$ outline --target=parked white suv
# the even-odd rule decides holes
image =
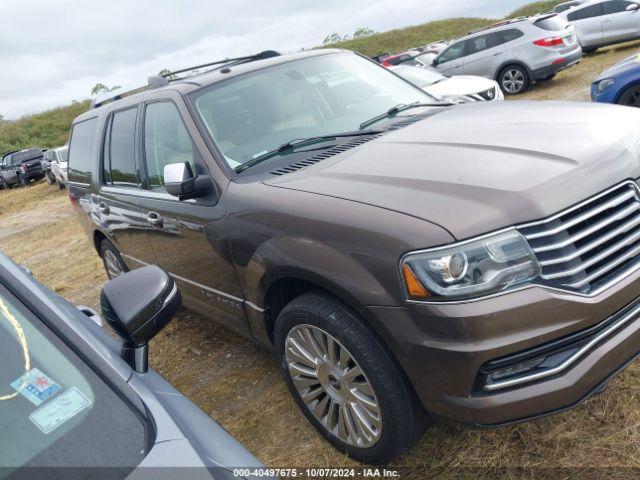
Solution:
[[[45,154],[45,160],[49,161],[51,165],[51,170],[60,189],[66,187],[68,180],[68,146],[64,146],[49,150]]]
[[[387,67],[395,73],[424,90],[426,92],[440,100],[456,103],[468,103],[480,101],[489,101],[504,100],[504,95],[496,81],[477,76],[463,76],[447,77],[434,70],[409,65]]]
[[[574,25],[579,42],[586,53],[592,52],[603,46],[624,42],[640,38],[640,4],[634,1],[624,0],[593,0],[571,8],[559,15]]]
[[[432,66],[443,74],[450,75],[477,75],[497,80],[505,94],[513,95],[525,92],[533,82],[552,79],[556,73],[577,64],[582,59],[582,49],[576,38],[574,27],[556,13],[506,21],[474,31],[468,35],[452,42],[450,46],[435,58]]]

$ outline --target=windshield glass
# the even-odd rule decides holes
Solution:
[[[424,87],[434,84],[445,79],[446,77],[439,73],[433,70],[423,68],[406,66],[407,67],[399,67],[393,70],[396,73],[417,86]]]
[[[137,415],[78,357],[22,304],[0,286],[0,389],[0,430],[2,434],[0,445],[0,479],[11,470],[23,467],[107,467],[111,466],[134,467],[142,460],[146,446],[146,434],[144,425]],[[121,471],[122,477],[127,476],[128,471]]]
[[[66,147],[58,150],[57,151],[59,158],[61,162],[67,162],[68,158],[68,147]]]
[[[372,62],[350,53],[338,53],[318,56],[294,61],[257,71],[198,91],[189,97],[210,136],[224,154],[230,167],[234,168],[280,146],[290,140],[359,130],[360,124],[400,104],[436,101],[433,97],[408,84]]]

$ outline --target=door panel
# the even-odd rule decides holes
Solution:
[[[607,43],[612,42],[621,41],[638,37],[640,29],[640,14],[636,11],[626,11],[626,9],[631,3],[624,0],[615,0],[603,3],[604,13],[602,20],[602,26],[603,42]]]
[[[146,179],[146,192],[140,198],[141,212],[147,223],[147,234],[159,265],[174,276],[187,303],[193,308],[244,335],[251,335],[244,313],[244,301],[235,269],[227,249],[227,231],[224,201],[212,193],[203,199],[180,201],[167,193],[164,187],[164,165],[189,162],[194,173],[209,175],[208,170],[184,123],[184,118],[188,118],[185,110],[182,116],[176,104],[170,101],[159,101],[147,104],[144,108],[144,122],[142,128],[141,156],[144,160]]]
[[[463,41],[452,45],[439,55],[435,60],[436,61],[435,68],[440,72],[446,75],[460,75],[464,74],[464,58],[465,42]]]
[[[495,70],[500,63],[502,57],[504,57],[504,45],[497,45],[495,34],[488,34],[472,38],[466,41],[466,47],[464,61],[464,74],[481,76],[489,78],[493,78]]]

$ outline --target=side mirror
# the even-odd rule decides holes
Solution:
[[[148,342],[160,332],[171,320],[181,305],[182,299],[175,283],[168,273],[156,266],[147,266],[127,273],[111,280],[103,288],[101,294],[101,305],[103,317],[121,338],[125,339],[121,354],[123,359],[137,372],[144,373],[148,370]]]
[[[195,176],[189,162],[165,165],[164,170],[164,179],[165,187],[168,193],[182,200],[195,198],[203,196],[208,192],[211,187],[211,179],[205,175],[201,175]]]
[[[640,9],[640,5],[639,5],[635,3],[632,3],[626,7],[626,11],[630,11],[630,12],[634,11],[638,11]]]

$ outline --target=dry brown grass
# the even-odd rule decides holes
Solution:
[[[395,464],[403,469],[404,478],[462,477],[519,478],[528,473],[530,478],[583,478],[635,476],[630,467],[640,468],[640,393],[640,367],[635,363],[612,382],[607,390],[572,411],[525,424],[489,431],[479,431],[457,425],[437,424],[427,432],[418,444]],[[335,451],[307,423],[293,402],[280,378],[273,356],[247,340],[218,327],[213,321],[189,312],[182,312],[151,346],[151,364],[205,411],[217,420],[269,466],[359,466],[356,462]],[[100,287],[106,279],[99,259],[76,221],[64,191],[41,183],[26,189],[0,191],[0,241],[4,252],[33,270],[35,277],[73,302],[96,306]],[[586,58],[581,65],[559,75],[555,81],[538,86],[525,96],[530,99],[545,98],[586,99],[589,84],[599,71],[632,52],[633,45],[606,50]],[[563,471],[553,470],[559,467],[569,468]]]

